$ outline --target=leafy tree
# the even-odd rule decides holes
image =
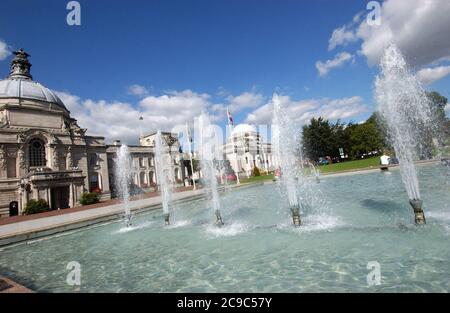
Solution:
[[[321,157],[329,156],[332,150],[334,145],[333,140],[333,131],[329,121],[320,117],[311,119],[310,125],[305,125],[303,128],[303,142],[305,151],[307,156],[312,159],[316,160]]]
[[[448,99],[435,91],[430,92],[426,92],[427,96],[431,103],[431,107],[433,115],[433,120],[431,124],[433,125],[432,129],[430,130],[436,137],[440,146],[448,145],[450,136],[450,120],[446,117],[445,108],[448,103]]]
[[[333,124],[321,117],[317,119],[313,118],[309,125],[303,126],[303,141],[306,154],[311,159],[316,160],[320,157],[324,157],[329,156],[333,158],[340,158],[339,148],[343,148],[345,153],[354,158],[366,153],[380,150],[387,146],[385,140],[385,134],[379,118],[375,112],[367,121],[361,124],[355,124],[351,123],[345,124],[338,121]]]
[[[365,123],[359,125],[355,125],[349,129],[350,135],[350,139],[351,151],[350,149],[351,156],[355,157],[367,153],[374,151],[377,151],[383,148],[383,142],[380,131],[377,127],[376,123],[370,121],[366,121]]]

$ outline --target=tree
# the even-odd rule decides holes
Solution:
[[[306,155],[311,159],[316,160],[321,157],[329,156],[332,150],[333,142],[333,131],[331,126],[329,122],[321,117],[311,119],[310,125],[305,125],[303,128],[303,142]]]
[[[349,129],[350,135],[350,142],[351,148],[350,152],[352,157],[356,157],[370,152],[382,150],[383,146],[383,141],[380,132],[376,124],[369,120],[364,123],[359,125],[355,125]]]
[[[448,99],[435,91],[431,92],[427,92],[426,94],[431,103],[432,119],[432,129],[430,130],[436,137],[440,146],[444,146],[449,144],[450,130],[450,120],[446,116],[445,109],[448,103]]]
[[[361,124],[356,124],[350,123],[346,124],[339,121],[333,124],[321,117],[311,119],[310,124],[303,127],[303,141],[306,154],[311,160],[318,160],[318,158],[329,156],[333,158],[340,158],[339,148],[343,148],[345,153],[349,154],[350,158],[356,158],[363,154],[380,150],[387,146],[384,138],[386,132],[383,128],[377,113],[374,113],[367,121]]]

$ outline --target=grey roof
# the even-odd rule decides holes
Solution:
[[[39,83],[35,81],[29,79],[19,78],[8,78],[0,81],[0,98],[15,98],[35,100],[47,102],[55,104],[65,110],[68,111],[61,99],[52,91]]]

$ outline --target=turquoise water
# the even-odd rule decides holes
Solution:
[[[299,229],[292,229],[286,199],[280,196],[275,184],[245,188],[227,192],[221,196],[223,218],[228,225],[221,229],[213,228],[214,214],[207,201],[200,200],[177,205],[175,224],[168,228],[163,226],[162,211],[135,216],[133,229],[125,231],[121,222],[114,222],[0,249],[0,272],[13,278],[37,291],[54,292],[80,291],[85,292],[425,292],[450,292],[450,174],[444,166],[422,166],[418,168],[425,212],[428,224],[423,227],[416,227],[398,171],[323,178],[320,184],[312,186],[321,206],[303,214],[303,226]],[[81,287],[70,286],[66,284],[67,264],[73,260],[81,264]],[[365,277],[370,271],[366,266],[371,260],[380,263],[381,284],[369,286]]]

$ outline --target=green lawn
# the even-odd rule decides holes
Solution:
[[[317,168],[320,172],[321,173],[331,173],[344,171],[362,169],[377,168],[379,165],[380,160],[379,157],[373,157],[371,158],[353,161],[349,161],[341,163],[337,163],[329,165],[319,166]]]
[[[374,158],[362,159],[363,160],[350,161],[328,165],[320,166],[317,167],[321,174],[328,173],[334,173],[353,170],[363,169],[378,168],[379,164],[379,157],[372,157]],[[248,183],[259,182],[269,180],[273,180],[274,176],[272,173],[268,175],[264,175],[242,179],[241,178],[241,183]],[[310,173],[309,169],[305,169],[305,175]]]
[[[264,175],[258,176],[242,179],[239,181],[242,183],[250,183],[263,181],[268,180],[273,180],[274,176],[273,174],[268,174],[270,175]]]

